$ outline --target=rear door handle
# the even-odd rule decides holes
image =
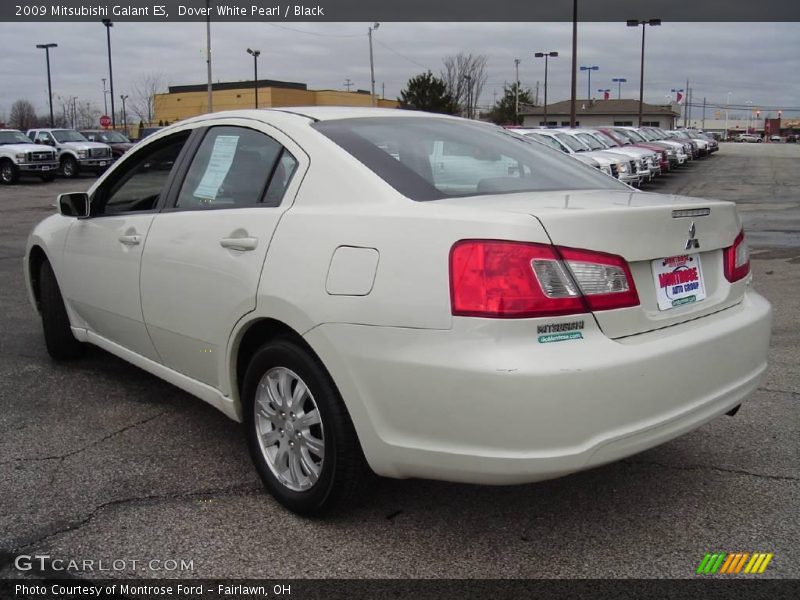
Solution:
[[[251,251],[256,249],[258,244],[258,238],[250,237],[236,237],[234,238],[224,238],[219,241],[220,245],[224,248],[243,251]]]
[[[118,238],[121,243],[130,246],[137,245],[141,243],[141,235],[137,234],[131,234],[129,235],[123,235]]]

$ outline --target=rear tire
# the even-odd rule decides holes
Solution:
[[[63,176],[67,178],[74,178],[78,177],[79,173],[79,167],[77,161],[73,156],[67,155],[61,161],[61,171]]]
[[[9,185],[16,183],[19,177],[19,171],[18,169],[11,160],[6,159],[0,162],[0,184]]]
[[[85,347],[82,343],[75,339],[70,327],[70,323],[59,287],[50,263],[45,260],[41,265],[39,275],[40,297],[40,307],[46,346],[49,355],[56,360],[68,360],[78,358],[83,355]]]
[[[247,440],[251,456],[265,487],[277,501],[290,510],[301,515],[318,515],[345,504],[354,498],[368,470],[352,421],[330,376],[315,356],[291,338],[279,338],[264,345],[253,356],[245,374],[242,387],[242,399]]]

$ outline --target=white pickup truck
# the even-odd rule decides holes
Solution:
[[[107,144],[89,141],[77,131],[69,129],[32,129],[27,131],[27,136],[36,143],[47,145],[56,149],[62,176],[69,178],[77,177],[81,171],[91,171],[98,175],[114,162],[111,148]]]
[[[55,177],[59,164],[54,150],[47,146],[34,144],[21,131],[10,129],[0,129],[0,183],[7,185],[16,183],[21,175],[29,174],[38,176],[44,181],[52,181]]]

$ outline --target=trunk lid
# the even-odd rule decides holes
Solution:
[[[488,209],[528,214],[540,221],[554,245],[604,252],[621,256],[628,262],[640,302],[639,306],[593,312],[602,331],[611,338],[618,338],[666,327],[701,317],[734,305],[742,299],[749,277],[732,284],[724,276],[723,249],[732,245],[741,229],[741,223],[734,204],[729,202],[631,191],[604,190],[551,192],[536,194],[516,194],[441,200],[436,203],[476,206],[479,202]],[[673,273],[694,270],[689,276]],[[694,234],[689,233],[694,223]]]

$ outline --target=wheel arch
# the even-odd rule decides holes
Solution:
[[[37,311],[41,312],[41,290],[39,277],[41,267],[44,262],[50,262],[46,253],[40,245],[36,244],[30,248],[27,258],[27,279],[33,303]]]

